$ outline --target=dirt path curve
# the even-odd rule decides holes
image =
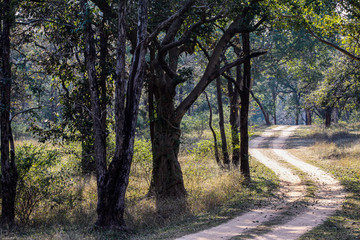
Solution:
[[[265,165],[273,170],[278,176],[280,180],[280,190],[279,194],[283,195],[282,201],[276,200],[272,201],[272,204],[264,208],[249,211],[223,224],[203,231],[178,238],[178,240],[204,240],[229,239],[233,237],[249,233],[253,230],[258,228],[270,221],[281,216],[285,209],[291,210],[297,214],[295,217],[280,225],[275,226],[261,235],[251,234],[251,238],[260,239],[296,239],[307,231],[321,223],[337,209],[341,206],[345,195],[343,189],[337,181],[323,171],[292,156],[283,149],[286,140],[297,127],[280,126],[273,129],[266,130],[261,136],[254,139],[250,142],[250,154]],[[301,184],[300,178],[289,168],[283,165],[274,157],[267,157],[267,155],[271,155],[263,145],[272,139],[277,131],[281,131],[281,136],[272,141],[271,150],[283,160],[288,162],[308,174],[310,178],[317,182],[320,190],[316,194],[316,198],[312,206],[301,212],[294,211],[292,204],[302,199],[306,192],[305,186]]]
[[[297,127],[293,126],[282,131],[281,136],[276,139],[273,144],[273,151],[285,161],[291,164],[303,172],[307,174],[312,181],[316,182],[318,189],[313,200],[313,202],[305,211],[298,215],[292,220],[284,224],[277,226],[270,232],[254,239],[296,239],[308,231],[322,223],[338,209],[342,206],[346,196],[344,189],[337,180],[327,173],[312,165],[304,162],[289,153],[283,147],[287,138],[290,136]]]

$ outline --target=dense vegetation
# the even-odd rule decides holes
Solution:
[[[311,1],[241,1],[188,0],[184,1],[94,1],[24,1],[2,0],[0,4],[1,32],[0,58],[1,126],[1,226],[11,227],[16,221],[23,225],[51,222],[89,226],[95,223],[96,227],[126,231],[130,228],[142,230],[155,226],[171,223],[171,219],[189,221],[191,215],[200,216],[205,212],[218,211],[216,216],[227,215],[225,208],[236,205],[234,212],[238,212],[254,204],[262,204],[276,187],[276,178],[258,163],[249,161],[249,127],[264,124],[322,124],[329,129],[332,123],[358,122],[360,94],[359,57],[360,7],[357,1],[347,0]],[[147,219],[149,215],[156,215],[152,222]]]

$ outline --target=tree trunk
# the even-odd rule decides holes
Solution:
[[[224,116],[222,98],[222,94],[220,77],[219,76],[216,80],[217,94],[218,106],[219,122],[219,126],[222,143],[223,163],[226,168],[228,168],[230,163],[229,154],[228,154],[226,137],[224,123]]]
[[[0,116],[1,124],[0,128],[1,132],[1,174],[2,172],[1,181],[2,205],[2,210],[0,223],[4,226],[11,226],[14,224],[15,216],[15,202],[18,174],[15,163],[15,153],[11,128],[10,115],[11,91],[12,79],[10,57],[10,31],[13,11],[11,9],[10,0],[4,0],[0,10],[1,18],[0,29],[2,30],[1,35],[1,41],[0,52],[1,56],[0,83],[1,105]],[[11,144],[11,150],[9,149]]]
[[[248,151],[249,145],[248,124],[249,101],[251,82],[251,65],[250,60],[245,61],[244,65],[243,84],[242,93],[240,94],[241,100],[240,126],[241,146],[241,159],[240,170],[247,180],[248,182],[250,179],[249,154]],[[242,37],[243,51],[246,56],[250,54],[250,38],[249,33],[242,33]]]
[[[331,117],[333,108],[332,107],[328,107],[325,111],[325,128],[329,128],[331,124]]]
[[[295,109],[295,125],[299,125],[300,108],[300,94],[298,93],[296,94],[295,95],[295,100],[296,104]]]
[[[107,106],[108,102],[107,91],[107,79],[109,74],[108,57],[108,40],[109,34],[107,29],[106,28],[106,17],[105,15],[102,21],[101,26],[99,32],[100,30],[100,50],[99,63],[101,70],[99,80],[100,94],[100,103],[102,111],[101,118],[101,123],[102,125],[105,129],[105,138],[107,135]],[[106,148],[105,150],[105,155],[106,153]],[[103,14],[106,15],[106,13]]]
[[[274,106],[273,113],[273,119],[274,125],[277,125],[277,110],[276,106],[277,102],[276,104],[277,96],[275,90],[276,89],[272,89],[272,97]]]
[[[307,109],[305,110],[306,118],[306,125],[312,125],[312,121],[311,110]]]
[[[158,52],[156,64],[157,80],[154,85],[154,89],[157,106],[156,112],[157,116],[155,123],[155,138],[153,150],[154,160],[153,176],[154,180],[155,191],[157,198],[184,198],[186,194],[183,182],[180,166],[177,157],[180,141],[180,126],[181,120],[208,85],[215,79],[232,67],[245,62],[246,60],[265,54],[265,52],[257,52],[240,58],[232,63],[225,66],[218,70],[216,66],[220,65],[220,57],[229,42],[234,35],[242,30],[241,22],[243,18],[239,16],[229,26],[215,46],[206,68],[201,78],[191,91],[178,106],[174,110],[175,93],[176,85],[180,84],[182,79],[169,66],[167,62],[167,53],[171,52],[165,47],[174,44],[175,36],[181,28],[184,18],[175,19],[169,27],[161,43]],[[190,1],[188,7],[195,2]],[[164,77],[165,71],[167,78]]]
[[[139,20],[137,34],[137,45],[135,49],[131,65],[126,97],[125,100],[123,92],[125,80],[125,23],[126,5],[125,1],[119,1],[118,36],[117,63],[116,72],[117,71],[115,105],[116,119],[116,147],[114,157],[106,172],[106,165],[98,165],[98,204],[97,209],[98,217],[96,225],[107,228],[112,227],[123,229],[127,229],[124,221],[125,201],[125,195],[129,180],[129,177],[133,154],[137,116],[140,99],[146,66],[145,59],[147,44],[146,36],[147,32],[147,0],[139,0],[138,16]],[[126,101],[126,105],[122,101]]]
[[[240,117],[239,113],[240,107],[240,100],[239,93],[234,87],[232,82],[228,81],[228,87],[230,102],[230,121],[231,129],[232,147],[233,151],[232,156],[232,165],[237,168],[238,168],[240,160],[240,146],[239,129]],[[236,66],[236,82],[239,87],[242,80],[241,66]]]
[[[159,200],[170,198],[175,199],[184,199],[186,195],[181,168],[178,159],[178,155],[179,151],[181,130],[180,129],[180,122],[174,120],[174,116],[176,116],[174,106],[175,88],[169,91],[162,90],[160,95],[158,89],[154,89],[156,93],[155,94],[157,105],[156,111],[157,115],[154,124],[155,134],[153,148],[153,171],[152,176],[154,184],[156,198]]]
[[[271,125],[271,123],[269,119],[269,115],[264,108],[261,103],[259,99],[255,97],[254,93],[252,92],[254,91],[250,91],[251,95],[256,102],[260,108],[263,114],[265,121],[266,125],[269,126]]]
[[[219,167],[222,168],[222,164],[220,160],[218,149],[217,145],[218,146],[216,134],[212,126],[212,109],[211,104],[208,97],[207,93],[204,91],[205,96],[208,104],[209,110],[209,127],[213,135],[214,141],[214,145],[215,159]]]

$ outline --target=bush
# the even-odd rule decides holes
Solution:
[[[29,144],[18,147],[16,153],[17,166],[19,174],[18,185],[17,190],[15,211],[17,216],[22,223],[24,223],[28,221],[31,215],[41,202],[48,203],[44,205],[59,204],[63,202],[62,194],[64,189],[71,184],[69,171],[59,168],[60,157],[61,155],[59,151],[55,149],[48,149],[45,145],[39,146]]]
[[[141,171],[145,174],[141,174],[146,177],[145,178],[146,182],[150,185],[151,177],[152,165],[153,157],[151,149],[152,149],[151,143],[149,140],[143,139],[136,139],[134,145],[133,166],[133,173],[136,174],[137,172]]]

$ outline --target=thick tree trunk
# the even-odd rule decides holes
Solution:
[[[228,80],[228,87],[230,102],[230,123],[231,127],[232,149],[233,149],[232,156],[232,164],[236,169],[239,165],[240,159],[240,142],[239,131],[240,117],[239,113],[240,107],[240,100],[239,93],[234,87],[232,82]],[[242,80],[241,66],[237,66],[236,69],[236,82],[239,87]]]
[[[12,79],[10,57],[10,32],[12,17],[12,13],[10,4],[10,0],[4,0],[0,10],[1,18],[0,29],[2,30],[1,35],[1,43],[0,52],[1,56],[0,83],[1,105],[0,116],[1,124],[0,128],[1,132],[1,171],[2,175],[1,178],[2,210],[0,222],[2,226],[11,226],[14,224],[15,216],[15,203],[16,191],[18,175],[15,163],[15,153],[11,129],[10,114],[10,104]],[[10,149],[10,144],[11,146],[11,152]]]
[[[226,137],[224,123],[224,116],[222,98],[222,94],[220,77],[216,79],[217,95],[218,104],[219,124],[220,134],[222,142],[222,143],[223,163],[226,168],[228,168],[230,163],[229,154],[228,154]]]
[[[154,89],[157,93],[155,93],[157,105],[156,111],[157,117],[154,123],[154,127],[155,131],[153,149],[153,171],[152,175],[155,193],[157,200],[168,199],[184,199],[186,195],[181,168],[178,159],[178,155],[179,151],[181,130],[180,129],[180,121],[173,120],[175,115],[174,104],[175,89],[168,91],[168,94],[165,94],[166,90],[162,91],[160,96],[158,89]]]
[[[243,86],[242,93],[240,94],[241,100],[240,126],[241,146],[241,159],[240,170],[247,180],[250,180],[249,154],[248,151],[249,146],[248,125],[249,100],[251,84],[251,64],[249,59],[244,63]],[[250,38],[249,33],[242,33],[243,53],[244,51],[245,56],[250,54]]]
[[[328,107],[325,111],[325,128],[329,128],[331,125],[331,117],[333,108],[332,107]]]

